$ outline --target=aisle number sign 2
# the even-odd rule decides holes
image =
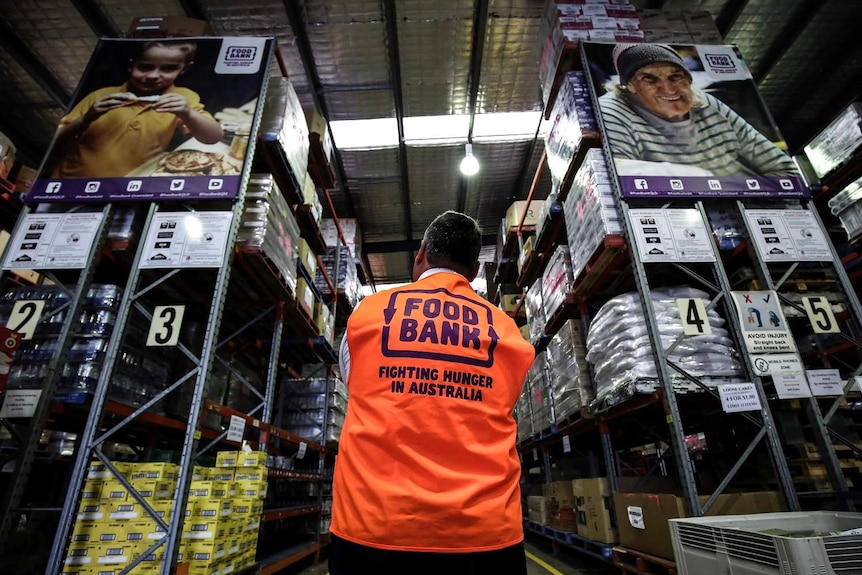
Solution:
[[[712,333],[705,304],[703,300],[699,298],[677,298],[676,301],[685,336],[707,335]]]
[[[45,304],[45,300],[20,300],[15,302],[6,325],[7,328],[21,334],[21,339],[26,340],[32,339],[35,330],[41,318]]]
[[[169,347],[177,345],[185,309],[185,305],[177,305],[173,306],[156,306],[153,314],[153,318],[151,322],[147,340],[147,346],[154,347]]]
[[[814,332],[818,334],[825,333],[840,333],[840,328],[838,327],[836,319],[832,311],[831,305],[825,296],[811,296],[802,298],[802,302]]]

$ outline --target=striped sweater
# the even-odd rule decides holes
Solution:
[[[799,175],[790,158],[727,105],[709,94],[699,94],[704,103],[701,107],[692,108],[688,126],[667,122],[654,115],[647,121],[630,102],[610,91],[599,98],[605,134],[615,159],[627,159],[691,165],[707,170],[717,176],[771,175]]]

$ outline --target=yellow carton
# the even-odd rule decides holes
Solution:
[[[182,538],[188,540],[206,540],[220,538],[224,537],[226,530],[223,522],[219,518],[209,519],[190,517],[184,522]]]
[[[230,516],[232,512],[232,499],[202,499],[200,500],[190,501],[189,504],[192,508],[192,517],[197,518],[213,518]]]
[[[103,544],[98,546],[98,554],[95,562],[101,567],[106,565],[117,566],[125,566],[133,559],[133,549],[131,545],[118,542]]]
[[[216,467],[235,467],[237,464],[237,459],[240,453],[236,451],[218,451],[216,459]]]
[[[231,482],[225,481],[192,481],[190,486],[189,495],[189,500],[226,498],[231,496],[232,486]]]
[[[91,461],[88,471],[87,478],[90,479],[114,479],[115,477],[101,460]],[[127,476],[128,471],[130,464],[126,462],[112,462],[111,463],[118,472],[123,476]]]
[[[232,500],[232,515],[243,518],[247,518],[252,516],[252,513],[256,503],[260,501],[259,499],[241,497],[237,497]]]
[[[314,319],[319,334],[331,345],[333,341],[333,332],[334,324],[332,314],[328,306],[322,302],[318,301],[314,305],[315,312]]]
[[[139,520],[143,518],[145,513],[142,508],[141,505],[133,500],[126,501],[119,501],[108,503],[108,518],[113,521],[128,520]]]
[[[195,465],[192,470],[192,480],[204,480],[208,479],[208,473],[211,468]]]
[[[104,520],[107,516],[109,509],[109,504],[101,501],[82,501],[81,505],[79,506],[78,513],[76,517],[78,521],[87,521],[91,522]]]
[[[210,468],[207,474],[206,479],[210,481],[227,481],[229,482],[234,480],[234,475],[235,471],[234,468],[220,467]]]
[[[139,494],[143,498],[147,500],[159,500],[172,499],[176,488],[176,483],[172,481],[158,480],[152,479],[141,478],[129,480],[131,485]]]
[[[302,307],[309,318],[313,318],[314,304],[315,298],[313,292],[306,281],[305,278],[299,277],[296,284],[296,300],[301,307]]]
[[[187,547],[188,559],[191,561],[214,562],[227,557],[228,540],[223,540],[209,539],[207,540],[193,540],[189,542]]]
[[[130,499],[128,490],[119,480],[113,479],[105,481],[102,488],[100,498],[101,501],[106,503],[119,502],[123,502]]]
[[[267,455],[265,452],[257,451],[253,451],[249,452],[240,452],[238,459],[237,467],[254,467],[259,466],[266,467]]]

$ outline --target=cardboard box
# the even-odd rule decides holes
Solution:
[[[305,312],[309,318],[313,318],[315,300],[314,293],[304,278],[297,278],[296,287],[296,301]]]
[[[528,519],[533,522],[542,525],[548,525],[548,502],[546,497],[542,496],[527,496],[528,508]]]
[[[523,226],[536,226],[538,222],[538,215],[542,209],[545,200],[532,200],[529,203],[525,200],[513,202],[508,209],[506,215],[506,224],[508,231],[517,231],[522,215],[526,209]]]
[[[218,451],[216,458],[216,467],[236,467],[239,455],[240,455],[238,451]]]
[[[315,325],[317,326],[319,334],[331,345],[333,343],[334,331],[334,323],[332,314],[327,305],[322,302],[318,301],[315,304]]]
[[[130,480],[147,479],[151,480],[174,481],[177,479],[179,472],[179,466],[173,463],[159,462],[149,462],[143,463],[131,464],[126,474]]]
[[[211,36],[216,35],[207,21],[178,16],[160,16],[156,17],[139,17],[132,20],[125,37],[134,38],[158,38]]]
[[[249,452],[240,452],[237,463],[237,467],[245,467],[266,468],[267,454],[261,451],[251,451]],[[261,469],[250,470],[246,469],[244,470],[238,470],[242,473],[262,472]],[[263,479],[265,480],[267,474],[263,473]]]
[[[309,274],[313,279],[316,275],[317,265],[317,260],[315,252],[309,247],[307,240],[303,238],[299,238],[297,245],[298,258]]]
[[[572,480],[572,489],[575,500],[575,508],[577,516],[578,532],[581,536],[594,541],[611,544],[615,544],[618,540],[612,493],[607,478],[590,478]]]
[[[669,493],[637,493],[613,492],[614,501],[621,546],[673,560],[674,554],[668,523],[668,519],[687,517],[684,501],[681,496]],[[765,513],[783,511],[779,492],[759,492],[727,493],[720,495],[705,515],[709,516]],[[709,495],[700,495],[699,499],[701,506],[709,499]]]
[[[500,301],[500,307],[503,311],[508,312],[514,312],[517,308],[523,296],[523,293],[518,293],[514,294],[501,294]]]
[[[553,528],[564,531],[577,532],[577,524],[575,512],[575,501],[572,486],[572,481],[568,480],[566,481],[556,481],[549,483],[543,485],[543,495],[547,498],[548,514],[548,525]]]

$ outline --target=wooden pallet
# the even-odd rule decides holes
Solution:
[[[615,565],[621,568],[623,573],[627,572],[642,575],[676,575],[677,572],[675,563],[669,560],[637,551],[621,547],[613,547],[612,552],[612,560]]]

